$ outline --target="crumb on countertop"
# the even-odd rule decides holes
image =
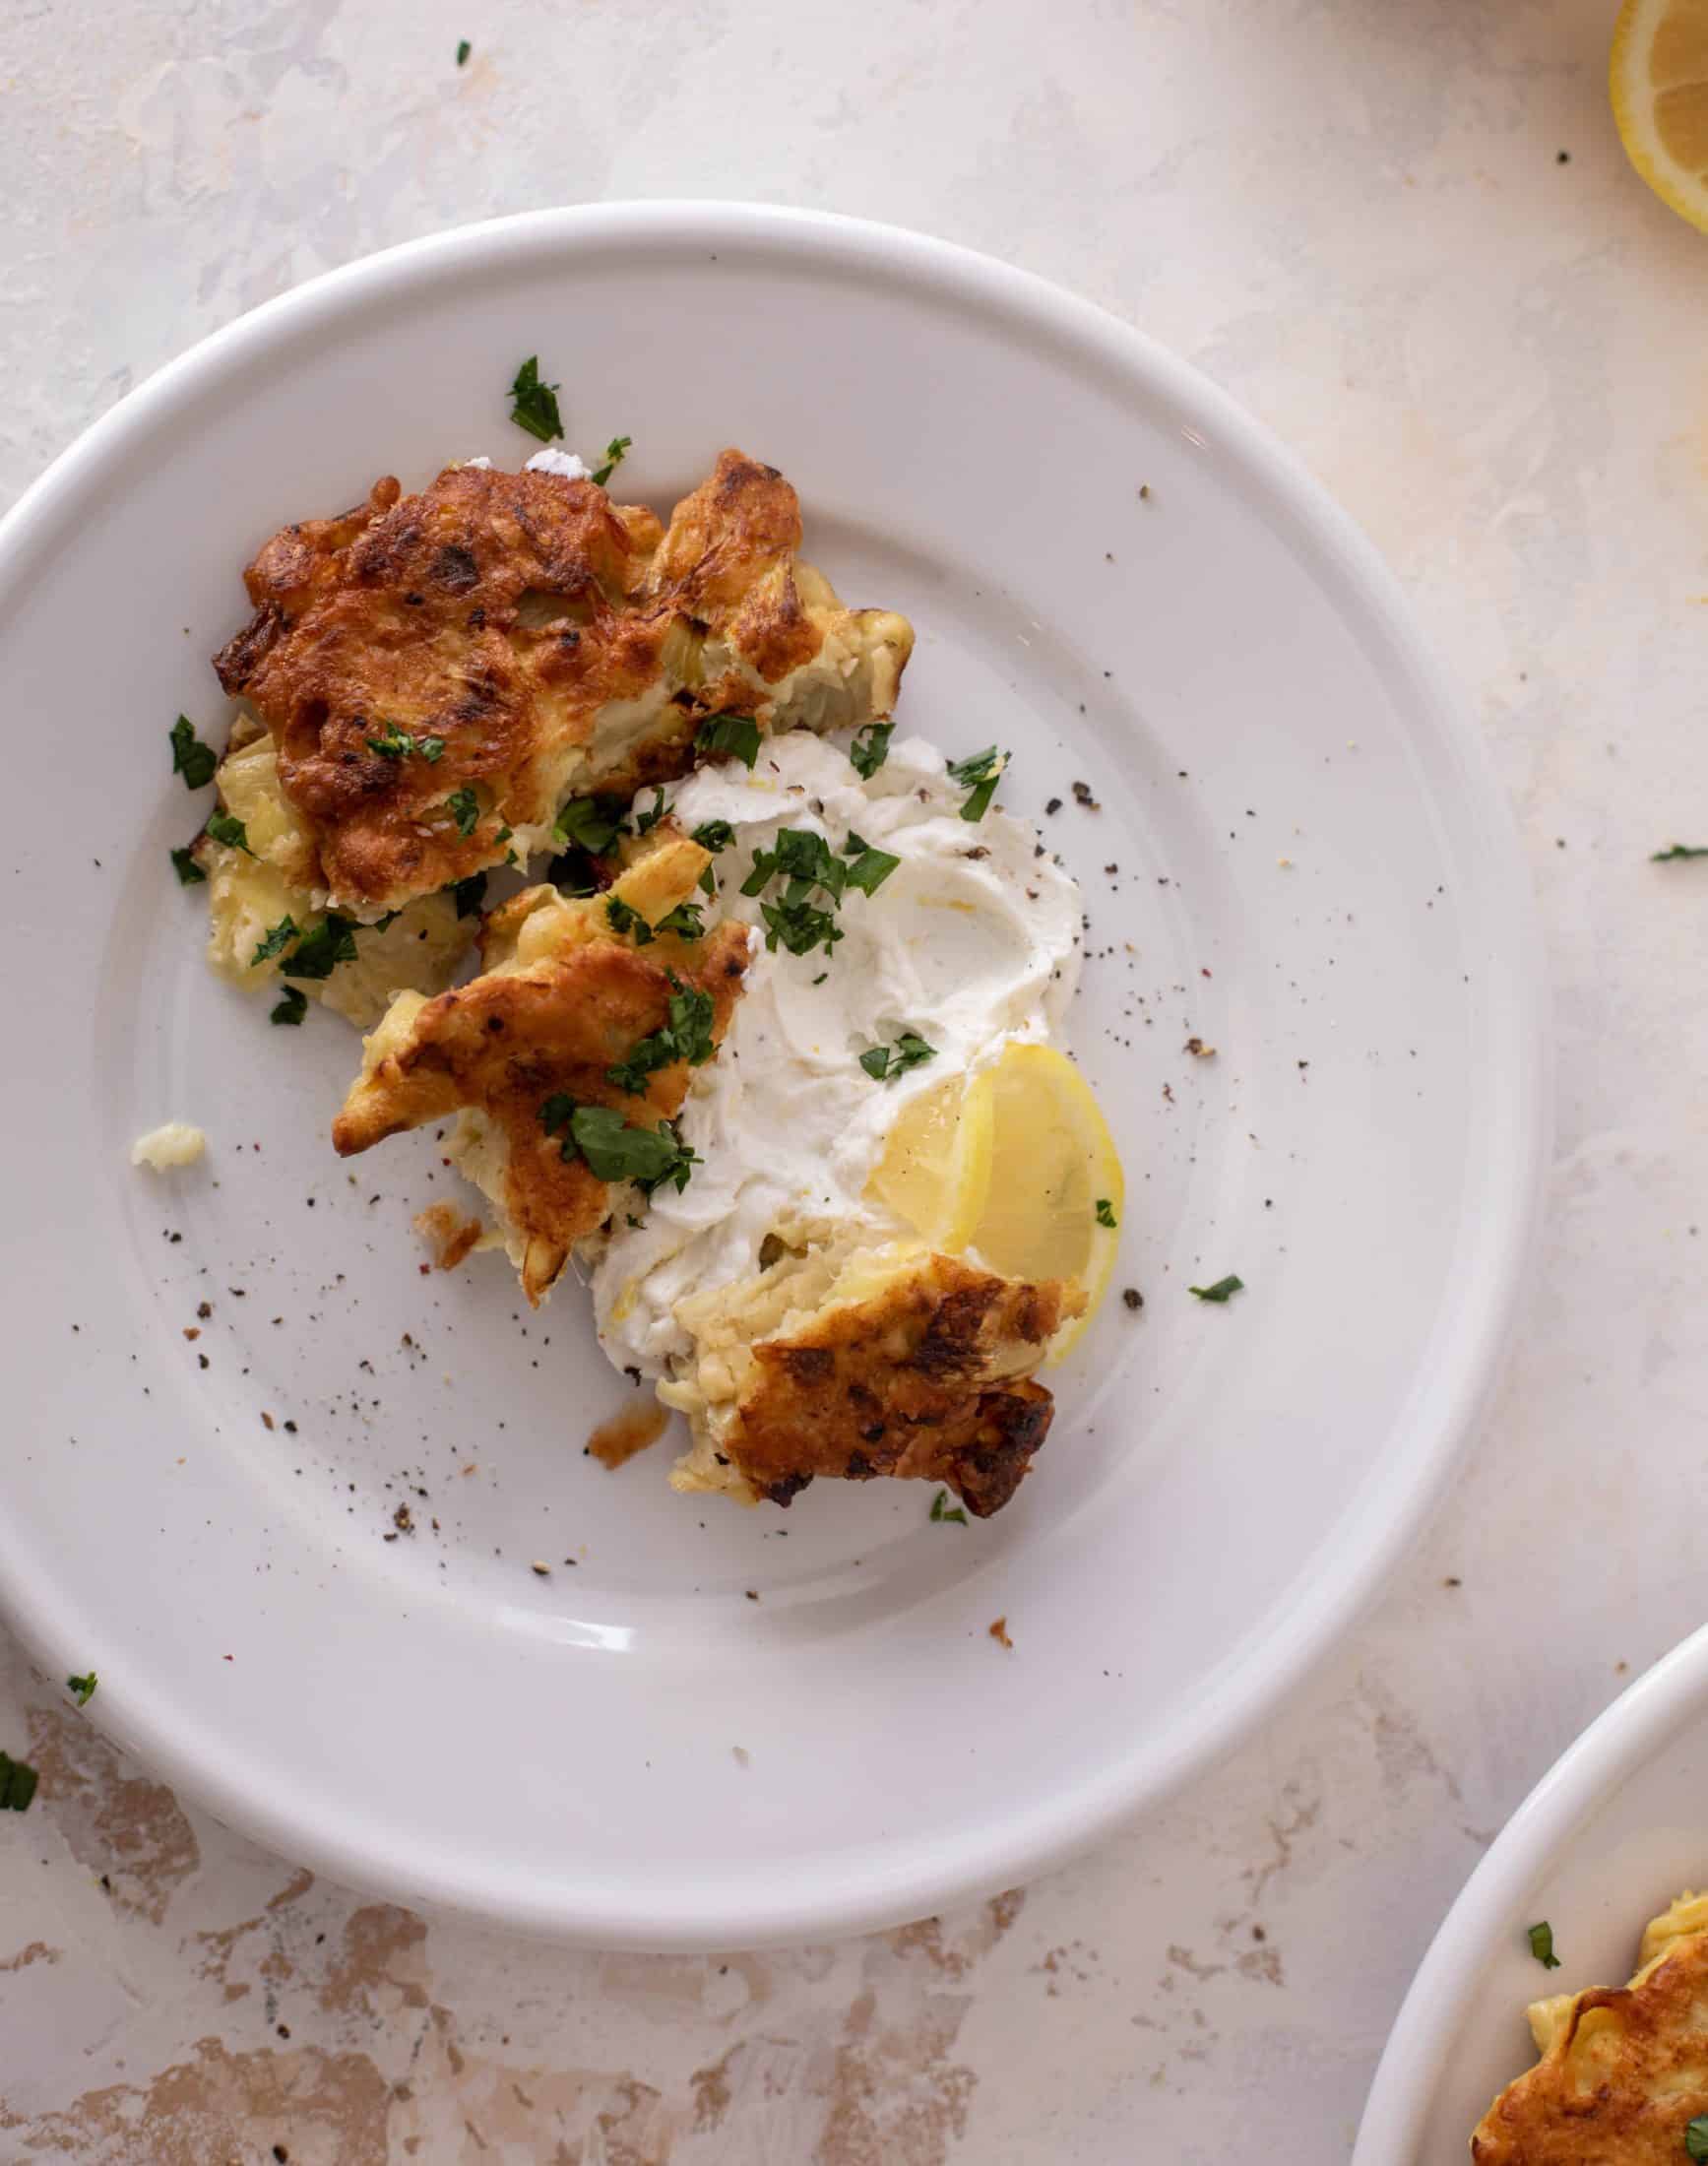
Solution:
[[[206,1148],[206,1136],[201,1128],[179,1120],[172,1119],[137,1137],[130,1147],[130,1163],[137,1167],[147,1165],[158,1173],[190,1165],[201,1159]]]

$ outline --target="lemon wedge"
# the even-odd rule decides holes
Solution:
[[[1063,1359],[1083,1333],[1107,1291],[1117,1252],[1125,1186],[1116,1148],[1091,1088],[1075,1065],[1060,1051],[1041,1044],[1010,1045],[995,1063],[976,1078],[969,1095],[988,1093],[992,1131],[989,1180],[967,1245],[979,1261],[1007,1277],[1076,1281],[1087,1297],[1085,1310],[1057,1333],[1046,1360],[1052,1365]]]
[[[1125,1184],[1114,1144],[1088,1083],[1062,1051],[1039,1044],[1009,1045],[995,1062],[970,1077],[954,1077],[910,1102],[895,1122],[868,1189],[943,1254],[970,1252],[985,1267],[1013,1279],[1074,1281],[1088,1297],[1085,1311],[1058,1332],[1046,1358],[1053,1366],[1080,1337],[1107,1290],[1116,1255]]]
[[[1708,0],[1626,0],[1616,23],[1610,65],[1610,91],[1615,125],[1632,165],[1659,197],[1698,228],[1708,232]]]
[[[868,1183],[868,1190],[910,1225],[936,1250],[958,1255],[966,1246],[982,1208],[989,1182],[993,1128],[990,1094],[983,1077],[972,1078],[956,1076],[909,1101],[889,1132],[883,1157]]]

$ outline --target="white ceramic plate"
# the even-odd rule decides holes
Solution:
[[[0,1559],[6,1616],[52,1671],[99,1670],[92,1717],[228,1820],[343,1880],[600,1943],[700,1947],[875,1927],[1036,1873],[1202,1765],[1269,1706],[1369,1591],[1430,1502],[1490,1380],[1532,1215],[1542,1141],[1535,967],[1523,876],[1481,752],[1380,563],[1297,468],[1198,376],[1098,311],[995,264],[903,233],[773,210],[654,205],[545,214],[438,237],[328,277],[235,324],[137,392],[58,464],[0,532],[0,652],[10,734],[12,1344]],[[780,464],[803,495],[810,549],[851,600],[904,607],[920,629],[902,719],[959,753],[997,739],[1018,755],[1004,801],[1040,817],[1086,886],[1092,954],[1072,1038],[1124,1148],[1129,1201],[1119,1283],[1144,1290],[1142,1314],[1114,1299],[1059,1382],[1056,1430],[1017,1502],[988,1527],[927,1525],[921,1487],[816,1485],[788,1515],[683,1502],[664,1483],[664,1447],[610,1476],[581,1452],[592,1423],[625,1403],[572,1290],[532,1319],[498,1264],[425,1280],[409,1217],[448,1184],[424,1136],[345,1170],[325,1140],[357,1045],[320,1013],[287,1042],[200,963],[201,897],[177,891],[165,856],[202,815],[167,772],[165,729],[181,709],[216,735],[224,711],[205,659],[243,616],[239,567],[281,520],[342,507],[384,471],[419,485],[450,456],[524,457],[503,389],[531,352],[561,384],[572,444],[635,437],[624,488],[665,506],[730,441]],[[203,1167],[165,1180],[128,1168],[130,1138],[168,1115],[211,1132]],[[1217,1308],[1186,1290],[1232,1271],[1249,1291]],[[401,1499],[418,1531],[385,1543]]]
[[[1624,1984],[1633,1969],[1642,1927],[1682,1890],[1708,1884],[1708,1630],[1704,1628],[1658,1663],[1591,1725],[1529,1796],[1470,1879],[1421,1965],[1387,2044],[1364,2113],[1353,2166],[1463,2166],[1471,2133],[1500,2089],[1536,2062],[1524,2009],[1542,1995]],[[1528,1951],[1527,1928],[1543,1919],[1551,1925],[1560,1968],[1545,1971]]]

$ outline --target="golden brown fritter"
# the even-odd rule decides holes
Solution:
[[[430,1000],[405,993],[366,1043],[363,1069],[333,1125],[333,1140],[341,1156],[358,1153],[402,1130],[462,1114],[449,1153],[492,1200],[530,1301],[536,1305],[559,1275],[573,1245],[598,1229],[612,1207],[609,1184],[566,1139],[562,1119],[547,1129],[548,1102],[615,1109],[630,1127],[656,1129],[679,1113],[691,1076],[687,1061],[671,1058],[631,1091],[613,1083],[609,1072],[669,1022],[671,994],[703,995],[710,1005],[710,1042],[721,1043],[742,987],[751,941],[746,926],[727,921],[695,939],[661,930],[641,946],[611,928],[606,896],[572,902],[541,886],[524,892],[486,922],[482,975]],[[649,902],[661,917],[692,889],[709,854],[673,834],[610,890],[646,923]]]
[[[889,714],[913,639],[906,620],[883,611],[847,611],[818,573],[794,560],[801,537],[798,500],[779,473],[729,449],[707,480],[677,507],[667,535],[648,509],[615,506],[598,484],[546,473],[450,467],[423,492],[406,496],[389,477],[342,518],[287,526],[264,546],[244,576],[256,614],[215,661],[223,688],[252,702],[277,746],[279,784],[314,848],[313,878],[336,906],[370,917],[487,867],[549,846],[551,825],[565,801],[596,791],[623,794],[687,772],[701,725],[716,714],[749,714],[765,728],[856,724]]]
[[[1708,1931],[1669,1932],[1674,1915],[1689,1909],[1700,1928],[1702,1904],[1687,1897],[1650,1927],[1644,1942],[1644,1965],[1624,1989],[1595,1989],[1542,2004],[1532,2010],[1532,2026],[1547,2043],[1541,2062],[1498,2096],[1471,2139],[1471,2156],[1478,2166],[1676,2166],[1686,2157],[1684,2133],[1692,2119],[1708,2114]]]
[[[678,1487],[787,1503],[817,1475],[861,1481],[883,1476],[943,1483],[979,1517],[994,1514],[1013,1496],[1050,1426],[1052,1396],[1030,1378],[1062,1321],[1084,1306],[1079,1290],[1054,1281],[1036,1284],[1004,1279],[970,1263],[908,1244],[855,1252],[827,1283],[821,1270],[785,1271],[778,1284],[722,1289],[684,1305],[679,1317],[696,1341],[690,1372],[661,1389],[661,1397],[690,1413],[696,1446],[671,1477]]]

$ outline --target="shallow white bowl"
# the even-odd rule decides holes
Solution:
[[[1537,976],[1524,878],[1481,750],[1374,554],[1296,466],[1207,382],[1107,316],[1025,276],[915,235],[768,209],[652,205],[541,214],[417,243],[322,280],[231,326],[132,396],[56,466],[0,530],[0,661],[13,720],[11,1160],[13,1444],[0,1479],[4,1613],[52,1672],[99,1670],[91,1717],[227,1820],[345,1881],[602,1943],[700,1948],[880,1926],[1037,1873],[1200,1767],[1257,1719],[1368,1594],[1427,1508],[1484,1400],[1520,1271],[1542,1162]],[[202,813],[166,771],[165,729],[180,709],[217,736],[224,713],[205,659],[243,616],[239,567],[278,523],[352,502],[382,471],[418,485],[450,456],[524,457],[503,390],[529,352],[561,384],[572,444],[635,437],[624,489],[664,506],[730,441],[778,463],[805,500],[809,549],[851,600],[902,606],[920,628],[902,719],[960,753],[995,739],[1017,753],[1003,800],[1040,818],[1086,887],[1091,956],[1073,1040],[1122,1144],[1129,1189],[1120,1282],[1143,1290],[1141,1313],[1114,1299],[1063,1372],[1055,1433],[1016,1503],[988,1527],[928,1525],[921,1488],[818,1484],[786,1515],[675,1498],[659,1449],[608,1476],[580,1447],[629,1391],[601,1363],[574,1289],[531,1319],[496,1262],[425,1280],[408,1218],[448,1184],[425,1136],[346,1173],[325,1140],[356,1042],[318,1012],[286,1042],[199,962],[201,897],[177,891],[165,859]],[[131,1136],[170,1115],[208,1127],[209,1159],[169,1179],[129,1169]],[[1186,1291],[1231,1271],[1249,1289],[1220,1308]],[[399,1500],[418,1531],[387,1544]]]
[[[1530,2002],[1543,1996],[1623,1984],[1634,1968],[1641,1928],[1683,1890],[1708,1887],[1708,1627],[1654,1665],[1585,1731],[1524,1802],[1469,1879],[1421,1965],[1383,2054],[1360,2126],[1353,2166],[1464,2166],[1470,2134],[1495,2095],[1536,2060],[1524,2014]],[[1551,1925],[1559,1968],[1544,1970],[1528,1950],[1527,1928],[1544,1919]]]

